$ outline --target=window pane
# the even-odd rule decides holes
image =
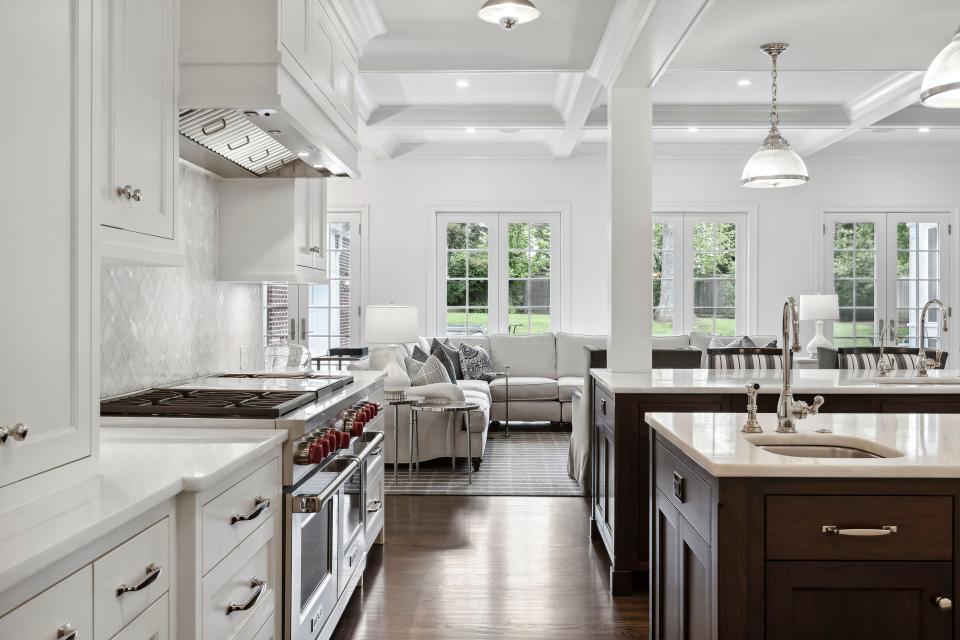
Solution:
[[[834,249],[852,249],[854,245],[853,241],[854,225],[849,223],[835,225],[834,232]]]
[[[531,248],[539,250],[548,250],[551,246],[551,228],[549,224],[543,223],[530,225],[530,244]]]
[[[833,272],[835,278],[849,278],[853,277],[853,265],[854,253],[849,251],[834,251]]]
[[[447,226],[447,249],[463,249],[467,248],[466,233],[466,229],[467,225],[463,223],[449,223]]]
[[[716,287],[715,280],[694,280],[694,307],[711,307],[715,305],[715,291]]]
[[[869,251],[858,251],[855,255],[854,262],[855,276],[858,278],[873,278],[875,274],[875,262],[876,256],[875,252]]]
[[[522,223],[512,223],[508,225],[509,239],[509,248],[514,250],[519,249],[526,249],[530,247],[529,225]]]
[[[471,308],[468,313],[467,330],[467,334],[484,334],[488,332],[488,310],[485,308]]]
[[[474,278],[486,278],[488,275],[488,256],[486,252],[470,252],[468,259],[468,267],[469,277]]]
[[[525,249],[524,251],[510,251],[508,256],[509,266],[509,277],[514,278],[524,278],[529,277],[530,273],[528,253]]]
[[[479,306],[488,306],[488,284],[486,280],[468,280],[468,303],[470,307]]]
[[[308,293],[308,306],[325,306],[329,304],[329,285],[323,284],[318,284],[316,285],[310,285]]]
[[[856,223],[855,228],[856,239],[855,248],[858,250],[873,250],[875,247],[875,225],[872,223]]]
[[[527,280],[510,280],[508,286],[509,304],[512,306],[527,306],[529,303],[529,288]]]
[[[513,334],[524,335],[529,334],[529,310],[525,308],[515,307],[511,307],[509,312],[508,323],[508,333]]]
[[[855,303],[857,307],[873,307],[875,303],[875,285],[873,280],[857,280],[855,283]]]
[[[309,330],[311,334],[318,335],[329,335],[328,309],[324,307],[320,308],[313,308],[309,309]]]
[[[460,251],[448,253],[447,268],[447,276],[454,278],[466,276],[466,271],[467,253]]]
[[[840,307],[853,307],[853,281],[849,280],[839,280],[835,282],[835,291],[838,296],[838,302]]]
[[[551,271],[550,264],[550,253],[546,251],[531,252],[531,269],[533,277],[548,277]]]
[[[927,251],[921,251],[916,254],[917,266],[917,277],[934,279],[939,278],[939,252]]]
[[[466,281],[462,280],[452,280],[447,282],[447,289],[446,302],[447,306],[462,306],[466,304]]]
[[[699,309],[695,308],[694,313],[693,330],[697,332],[708,333],[714,333],[714,309]]]
[[[673,312],[672,308],[662,308],[653,310],[653,335],[675,335],[673,319]]]
[[[462,308],[448,308],[446,312],[446,334],[461,335],[465,333],[466,321],[466,310]]]
[[[713,254],[709,254],[697,253],[694,258],[694,271],[693,276],[696,278],[711,277],[715,274],[716,258]]]
[[[898,277],[908,277],[915,276],[916,268],[916,253],[901,251],[897,251],[897,273]]]
[[[329,353],[330,341],[328,337],[321,337],[312,337],[308,338],[308,348],[312,356],[313,355],[325,355]]]
[[[488,246],[488,230],[486,225],[480,224],[470,224],[469,229],[468,248],[473,249],[486,249]]]
[[[736,289],[735,280],[725,279],[717,280],[718,291],[717,289],[718,304],[721,306],[735,308],[736,306]]]
[[[544,307],[549,307],[550,303],[550,285],[551,283],[549,279],[536,279],[530,281],[529,298],[531,306]]]
[[[344,329],[341,323],[341,309],[337,307],[329,309],[330,327],[329,335],[334,337],[339,336],[343,333],[345,333]]]
[[[551,332],[550,316],[550,312],[549,308],[532,308],[530,311],[529,332],[532,334],[541,334]]]

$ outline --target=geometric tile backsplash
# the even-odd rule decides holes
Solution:
[[[158,385],[167,384],[213,372],[240,368],[240,345],[246,346],[248,363],[256,363],[261,347],[261,285],[218,282],[216,278],[217,260],[217,223],[218,179],[180,162],[177,205],[185,241],[186,267],[103,266],[102,271],[101,334],[101,396],[105,397]]]

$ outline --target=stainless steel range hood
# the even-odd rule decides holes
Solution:
[[[271,110],[244,110],[223,108],[181,109],[179,116],[179,131],[181,135],[180,154],[183,158],[225,178],[274,177],[328,177],[340,175],[324,164],[310,165],[274,137],[282,134],[282,130],[265,130],[253,122],[267,120],[272,114]]]

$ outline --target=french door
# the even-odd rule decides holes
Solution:
[[[950,278],[950,256],[948,237],[951,231],[948,213],[870,212],[843,213],[824,213],[823,290],[838,295],[841,320],[833,322],[832,335],[836,347],[879,345],[879,331],[886,331],[888,345],[893,337],[898,345],[916,347],[920,344],[919,312],[928,300],[937,298],[949,308]],[[932,308],[927,317],[925,348],[950,350],[950,334],[942,333],[942,317]]]
[[[560,325],[560,215],[555,213],[514,214],[510,213],[473,213],[465,214],[439,213],[437,220],[437,334],[464,335],[499,333],[534,334],[555,331]]]

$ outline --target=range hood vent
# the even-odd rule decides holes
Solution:
[[[250,121],[246,112],[237,109],[215,108],[183,109],[179,115],[179,131],[182,137],[219,156],[221,165],[224,160],[242,169],[253,177],[328,177],[333,175],[328,169],[311,167],[267,132]],[[263,117],[271,115],[268,111],[257,111],[250,114]],[[223,172],[207,166],[219,175]],[[199,163],[205,166],[201,153]]]

